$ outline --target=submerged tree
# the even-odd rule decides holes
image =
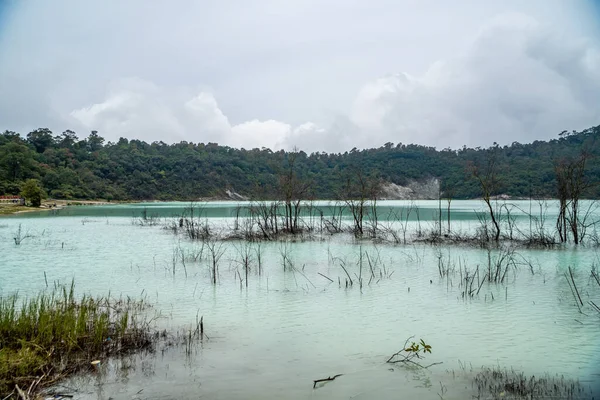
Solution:
[[[585,235],[585,231],[589,225],[587,221],[590,209],[585,212],[580,209],[580,202],[583,196],[594,184],[586,174],[586,164],[590,157],[590,155],[584,151],[576,159],[568,159],[564,158],[555,164],[555,175],[557,187],[557,195],[559,202],[559,213],[557,218],[556,227],[559,234],[560,241],[564,243],[568,241],[568,233],[569,231],[575,244],[579,244]]]
[[[380,180],[373,175],[369,175],[360,167],[355,166],[348,169],[345,179],[342,196],[353,217],[353,231],[356,237],[361,237],[364,233],[364,221],[366,217],[370,219],[372,235],[375,235],[377,230],[377,223],[376,204],[377,198],[380,192],[381,185]],[[372,206],[368,207],[369,203]]]
[[[494,146],[486,152],[486,159],[480,163],[469,163],[467,169],[477,181],[481,191],[482,198],[487,206],[490,218],[495,230],[494,239],[497,243],[500,237],[500,231],[499,216],[492,203],[492,197],[498,194],[498,190],[500,185],[500,181],[498,177],[498,161],[499,145],[494,142]]]
[[[295,234],[299,232],[300,228],[298,224],[300,215],[302,199],[306,199],[311,186],[310,181],[304,180],[298,176],[297,167],[297,159],[299,154],[304,154],[295,150],[288,153],[285,166],[280,176],[280,188],[284,203],[285,213],[285,227],[288,232]]]
[[[456,189],[456,182],[452,182],[448,180],[443,180],[440,186],[441,191],[440,200],[442,195],[446,199],[447,217],[447,233],[450,234],[451,232],[451,203],[455,195]],[[441,211],[440,212],[440,231],[441,229]],[[441,204],[439,209],[441,210]]]

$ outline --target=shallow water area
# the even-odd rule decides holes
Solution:
[[[202,315],[207,339],[195,343],[190,354],[180,347],[158,348],[157,352],[114,361],[105,360],[97,373],[72,379],[63,384],[77,387],[76,398],[153,398],[357,398],[468,398],[475,393],[470,380],[481,366],[514,368],[529,375],[558,374],[592,386],[599,379],[600,315],[588,305],[588,300],[600,305],[600,287],[591,276],[592,266],[599,261],[595,246],[540,249],[514,248],[513,263],[502,283],[483,282],[480,275],[503,253],[466,245],[433,245],[410,240],[397,244],[367,240],[355,241],[350,234],[320,235],[304,240],[251,243],[235,240],[217,242],[222,252],[218,262],[217,285],[212,284],[210,252],[206,244],[175,234],[163,226],[177,222],[188,203],[145,203],[70,207],[50,213],[31,213],[0,219],[0,294],[34,295],[54,283],[75,280],[77,293],[145,298],[151,305],[157,328],[182,333],[195,328],[197,319]],[[403,224],[408,232],[431,229],[441,220],[445,228],[447,214],[438,215],[439,202],[393,202],[378,202],[382,225],[390,221],[386,216],[418,207]],[[384,363],[412,335],[433,347],[422,363],[443,362],[425,370]],[[202,203],[201,219],[219,230],[231,229],[241,212],[237,202]],[[475,211],[483,209],[478,201],[452,201],[452,230],[472,231],[480,224]],[[580,312],[565,275],[570,265],[585,307]],[[247,280],[241,258],[248,245],[252,260]],[[344,375],[313,389],[313,381],[338,374]],[[527,227],[529,219],[515,210],[517,223]],[[325,216],[332,214],[327,202],[316,203]],[[17,246],[13,237],[20,226],[24,240]],[[464,296],[466,274],[476,277]],[[152,216],[152,224],[139,224],[141,215]],[[548,209],[548,228],[553,224],[552,203]],[[530,202],[520,202],[520,209],[531,207]],[[440,261],[449,269],[440,274]]]

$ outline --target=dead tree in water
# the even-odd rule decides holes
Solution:
[[[285,210],[285,227],[288,232],[294,234],[298,233],[300,229],[298,224],[301,210],[301,202],[307,195],[311,186],[310,182],[302,180],[298,177],[297,170],[297,159],[298,155],[306,155],[302,152],[298,152],[296,148],[291,152],[287,153],[286,165],[280,177],[280,189],[283,197]]]
[[[563,243],[568,241],[568,234],[569,230],[575,244],[579,244],[585,236],[586,229],[590,224],[586,223],[591,210],[591,206],[583,215],[580,209],[580,201],[588,189],[592,187],[593,183],[585,176],[586,163],[590,156],[587,152],[583,152],[574,160],[563,159],[555,164],[555,175],[557,187],[557,196],[559,200],[559,213],[557,218],[556,227],[559,234],[560,241]]]
[[[278,218],[279,203],[270,201],[254,201],[250,206],[249,211],[253,222],[259,229],[263,239],[270,240],[276,235],[279,233]]]
[[[234,245],[239,258],[236,260],[240,265],[244,271],[245,279],[245,285],[247,289],[248,287],[249,275],[253,261],[253,253],[255,252],[254,248],[250,242],[243,240],[238,245]]]
[[[494,236],[494,240],[498,243],[500,236],[501,229],[500,231],[499,217],[492,204],[492,196],[497,195],[500,182],[497,175],[497,166],[499,147],[498,143],[494,143],[494,146],[487,151],[487,156],[485,162],[479,163],[472,163],[467,166],[468,170],[477,181],[480,187],[483,200],[487,206],[491,221],[495,229]]]
[[[352,214],[353,220],[353,232],[356,237],[362,237],[364,233],[364,219],[368,218],[371,224],[371,231],[372,235],[376,235],[377,223],[377,216],[376,203],[380,190],[380,181],[375,177],[367,174],[359,167],[350,167],[345,180],[345,185],[343,189],[342,197]],[[367,207],[370,203],[372,207]]]
[[[443,195],[446,199],[447,205],[446,203],[447,213],[447,234],[451,234],[451,203],[455,194],[456,188],[456,183],[445,180],[440,186]]]
[[[218,270],[219,262],[226,250],[225,243],[215,238],[211,238],[205,242],[210,255],[211,266],[211,279],[213,284],[216,285],[217,281]]]

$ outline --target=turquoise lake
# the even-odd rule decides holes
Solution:
[[[589,304],[600,304],[600,286],[590,274],[600,263],[598,248],[594,243],[535,248],[503,242],[500,249],[487,250],[472,244],[432,244],[419,239],[418,231],[448,233],[446,201],[381,201],[377,204],[379,225],[399,233],[400,241],[356,239],[349,233],[317,234],[302,239],[248,243],[240,240],[214,241],[221,252],[215,286],[212,282],[210,252],[205,243],[165,228],[177,223],[190,203],[146,203],[67,207],[59,210],[21,214],[0,218],[0,295],[32,296],[54,284],[75,281],[77,293],[145,298],[151,305],[156,327],[179,333],[195,327],[197,317],[203,316],[208,339],[196,345],[191,355],[176,346],[120,360],[107,360],[99,373],[72,378],[62,384],[77,390],[76,399],[180,398],[241,399],[413,399],[467,399],[476,393],[471,378],[483,367],[512,368],[530,375],[565,376],[592,387],[600,378],[600,315]],[[507,207],[513,223],[502,226],[503,232],[513,230],[516,237],[541,223],[547,232],[553,232],[558,206],[553,202],[511,201]],[[197,218],[216,232],[232,231],[244,221],[246,202],[195,203]],[[413,369],[384,362],[412,336],[424,340],[433,347],[424,364],[442,362],[427,369]],[[479,228],[484,204],[479,201],[451,201],[450,232],[472,233]],[[484,282],[474,296],[464,295],[464,274],[480,274],[503,254],[510,254],[512,263],[502,283]],[[334,202],[316,202],[302,216],[315,227],[336,213]],[[580,311],[565,274],[570,266],[584,305]],[[252,256],[247,283],[241,259],[245,251]],[[335,380],[313,390],[313,380],[344,374]],[[352,224],[348,212],[341,214],[341,225]],[[16,246],[14,238],[20,227],[23,240]],[[144,214],[152,223],[140,222]],[[448,269],[442,275],[440,265]]]

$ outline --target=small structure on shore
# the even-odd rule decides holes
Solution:
[[[23,197],[15,195],[0,195],[0,204],[4,204],[25,205],[25,200]]]

